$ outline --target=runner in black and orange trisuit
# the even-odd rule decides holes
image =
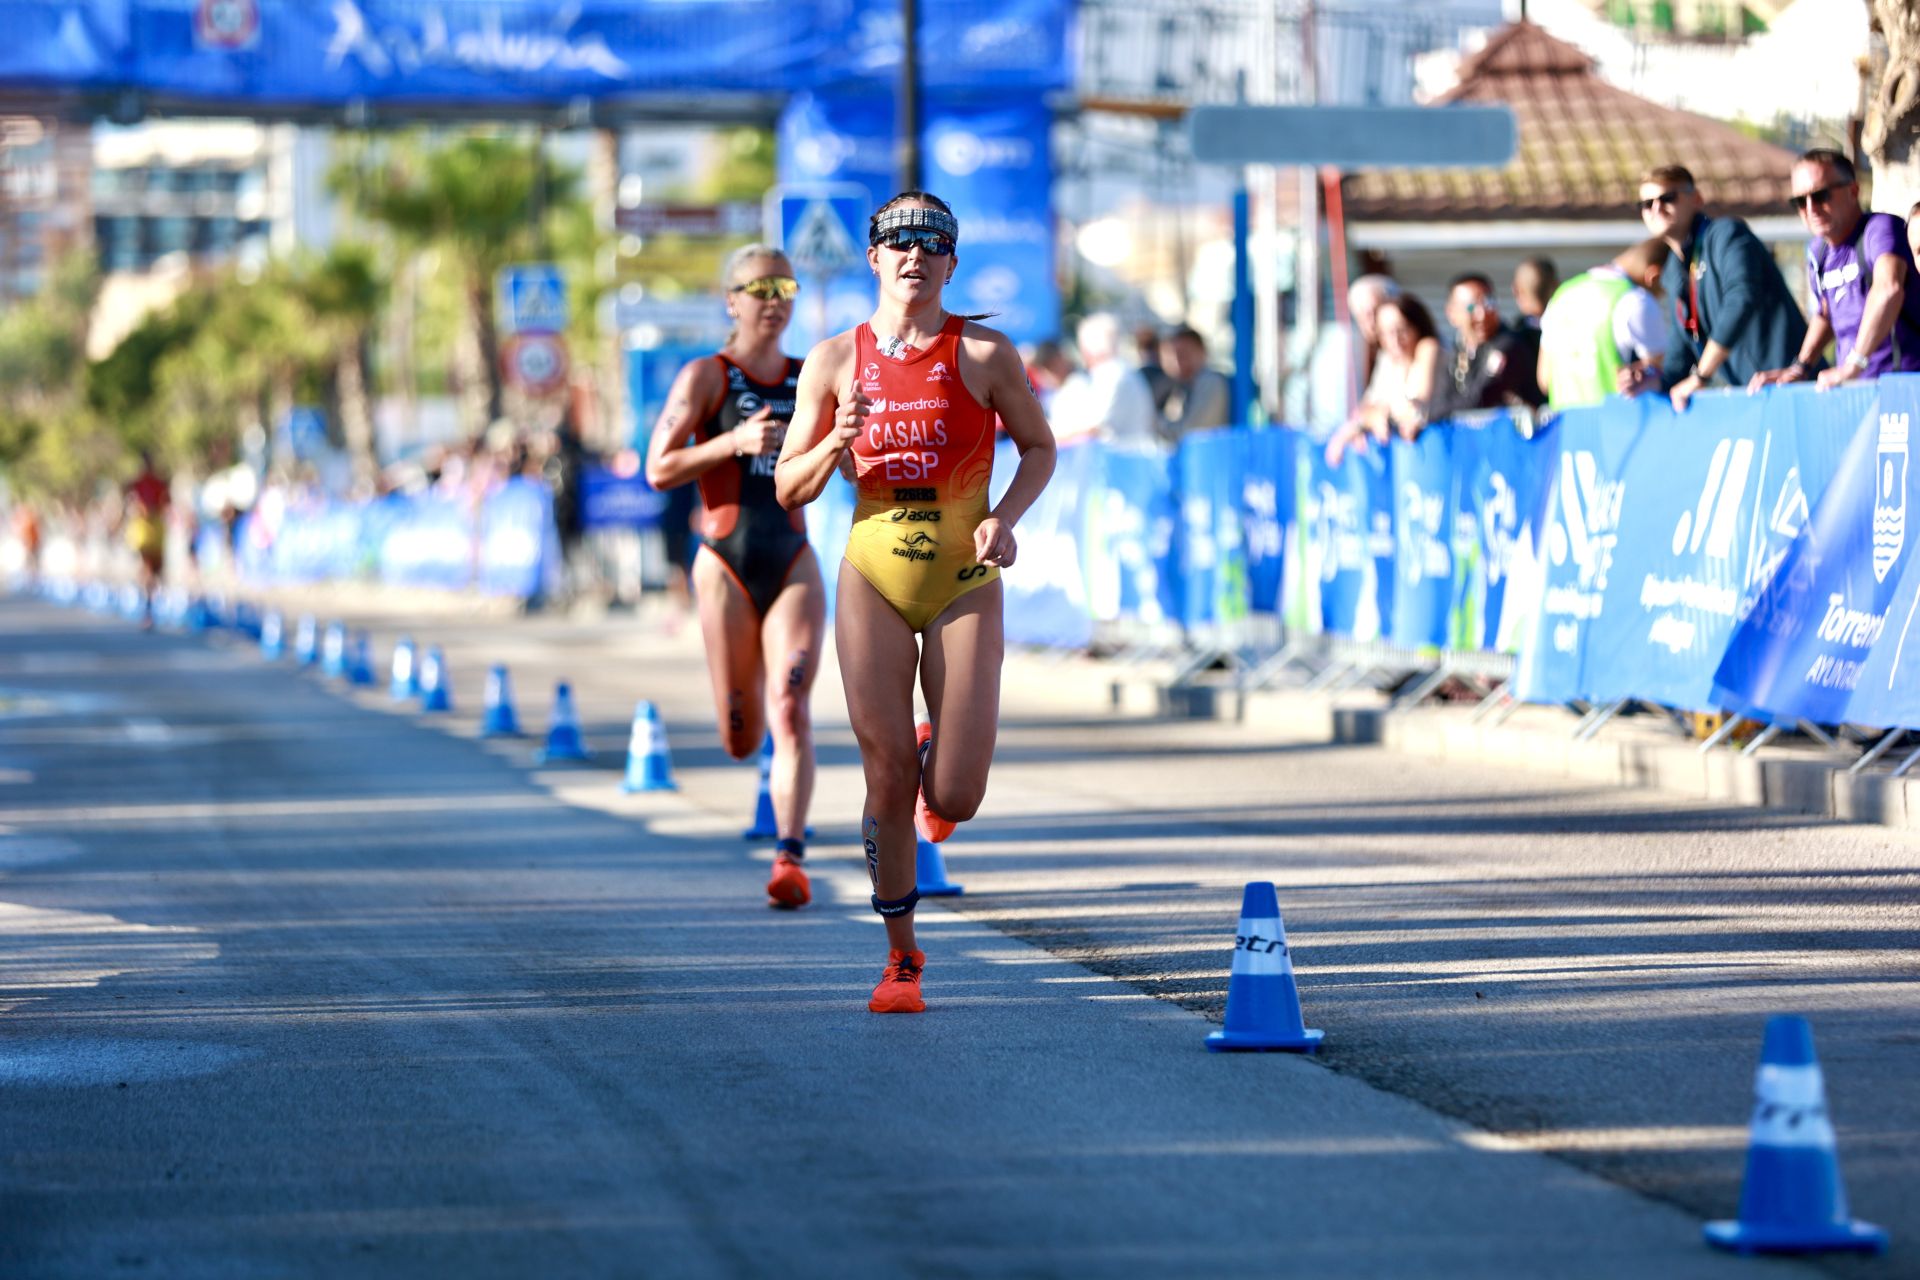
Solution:
[[[984,793],[997,730],[1003,627],[1000,569],[1015,562],[1014,524],[1044,489],[1054,464],[1054,439],[1013,345],[1004,335],[943,309],[942,292],[957,266],[958,223],[944,201],[909,191],[884,204],[871,220],[869,262],[879,282],[880,302],[870,322],[824,341],[809,354],[800,377],[795,414],[776,472],[780,501],[792,510],[816,498],[846,456],[854,459],[858,497],[854,526],[838,579],[836,641],[852,726],[860,747],[867,789],[863,831],[876,911],[884,917],[891,952],[882,980],[868,1003],[873,1012],[919,1012],[925,1007],[919,983],[925,955],[915,946],[912,912],[917,901],[915,825],[936,842],[976,812]],[[1020,452],[1019,464],[998,504],[988,504],[996,414]],[[917,676],[930,718],[916,726],[913,702]]]
[[[768,893],[775,906],[800,907],[810,900],[803,839],[816,772],[809,704],[824,632],[824,595],[820,571],[800,518],[782,508],[774,492],[773,466],[794,405],[800,362],[783,355],[780,344],[798,287],[785,255],[764,245],[749,245],[731,254],[726,267],[727,303],[735,328],[720,353],[691,362],[679,372],[648,448],[648,482],[663,490],[697,479],[704,508],[692,572],[723,744],[730,755],[743,761],[757,750],[770,726],[774,744],[770,787],[779,838]]]

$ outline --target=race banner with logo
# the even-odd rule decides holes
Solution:
[[[1103,622],[1134,622],[1156,627],[1181,621],[1182,595],[1176,539],[1179,511],[1175,497],[1172,468],[1164,457],[1136,452],[1109,450],[1091,441],[1063,446],[1061,456],[1080,450],[1098,459],[1097,481],[1088,497],[1088,593],[1093,619]]]
[[[1059,450],[1052,481],[1016,526],[1017,555],[1014,564],[1003,572],[1006,638],[1011,642],[1066,648],[1084,648],[1093,636],[1093,616],[1088,595],[1088,521],[1099,478],[1100,456],[1094,448],[1069,446]],[[1004,438],[996,447],[991,500],[998,502],[1018,465],[1018,449]]]
[[[1245,432],[1245,465],[1240,477],[1240,506],[1245,548],[1248,609],[1255,614],[1278,614],[1281,610],[1286,561],[1284,551],[1296,514],[1298,454],[1303,439],[1298,432],[1280,429]]]
[[[1242,511],[1250,432],[1220,430],[1197,432],[1183,438],[1174,456],[1180,518],[1178,542],[1178,575],[1181,585],[1179,618],[1187,627],[1206,627],[1244,620],[1248,611],[1247,567]]]
[[[993,315],[985,322],[1020,343],[1058,336],[1059,300],[1053,263],[1052,174],[1048,140],[1052,115],[1040,95],[1015,92],[989,100],[931,91],[926,96],[923,147],[927,188],[950,204],[960,224],[959,265],[946,295],[950,311]],[[795,95],[782,113],[777,130],[780,181],[799,190],[818,183],[853,183],[869,191],[875,208],[899,189],[895,152],[895,102],[893,94],[851,86]],[[865,269],[830,282],[824,309],[805,297],[795,310],[788,346],[797,351],[870,318],[875,301],[873,278]]]
[[[1321,448],[1308,444],[1299,451],[1304,461],[1295,554],[1306,611],[1303,621],[1306,628],[1360,641],[1382,640],[1390,630],[1394,597],[1394,562],[1393,499],[1389,451],[1379,446],[1345,456],[1338,467],[1329,465]]]
[[[1455,443],[1462,433],[1453,429],[1428,429],[1410,443],[1397,438],[1390,444],[1389,467],[1393,497],[1394,572],[1389,637],[1395,645],[1411,648],[1438,648],[1448,643],[1450,617],[1455,595],[1454,513],[1457,502]]]
[[[1920,476],[1913,464],[1913,423],[1920,420],[1920,375],[1881,378],[1873,403],[1856,428],[1831,480],[1812,502],[1811,515],[1729,643],[1715,673],[1715,696],[1726,704],[1770,719],[1920,726],[1920,635],[1915,629],[1914,516],[1920,509]]]

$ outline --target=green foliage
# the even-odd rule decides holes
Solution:
[[[0,466],[15,491],[79,496],[99,467],[110,466],[119,447],[100,417],[90,411],[85,398],[85,341],[91,306],[98,287],[97,267],[89,255],[75,254],[58,262],[39,296],[0,315]]]

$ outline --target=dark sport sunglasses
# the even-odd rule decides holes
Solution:
[[[918,246],[927,256],[948,257],[953,255],[956,247],[953,239],[940,232],[925,228],[897,228],[881,233],[872,242],[881,247],[904,253]]]
[[[800,287],[798,281],[790,277],[770,276],[756,279],[732,286],[729,291],[735,293],[745,292],[752,297],[766,301],[791,301],[796,297]]]
[[[1830,202],[1834,192],[1849,184],[1836,182],[1809,192],[1790,196],[1789,204],[1797,212],[1819,208],[1825,208]]]
[[[1679,196],[1685,192],[1679,190],[1659,192],[1656,196],[1638,200],[1638,209],[1643,212],[1649,211],[1657,205],[1669,207],[1675,205]]]

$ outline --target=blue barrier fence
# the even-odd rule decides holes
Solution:
[[[1920,728],[1920,562],[1906,513],[1920,510],[1920,469],[1911,465],[1911,422],[1920,415],[1920,374],[1829,392],[1790,386],[1757,396],[1705,395],[1682,417],[1654,397],[1571,411],[1526,436],[1501,412],[1327,463],[1316,444],[1294,430],[1224,430],[1190,435],[1171,457],[1078,444],[1062,447],[1054,482],[1020,524],[1020,560],[1005,574],[1009,640],[1056,647],[1083,647],[1107,630],[1242,647],[1252,619],[1296,637],[1320,635],[1417,654],[1514,654],[1514,694],[1527,701],[1604,703],[1627,697],[1693,711],[1726,707],[1762,719]],[[370,575],[391,582],[535,595],[556,561],[550,504],[539,486],[514,481],[478,512],[430,497],[288,514],[270,540],[242,534],[242,573],[260,580]],[[838,563],[854,506],[851,488],[837,478],[807,517],[823,565]],[[655,518],[650,493],[607,490],[605,509],[638,526]],[[994,476],[1003,486],[1014,471],[1014,448],[1003,441]]]

